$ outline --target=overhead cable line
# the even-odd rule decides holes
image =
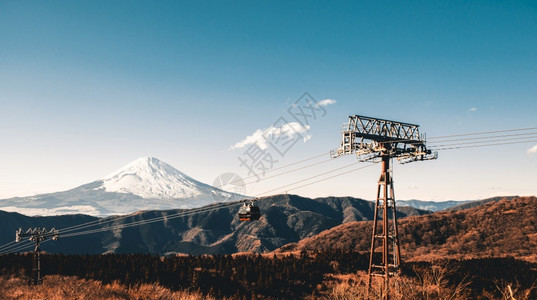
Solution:
[[[241,203],[245,201],[241,201],[231,202],[226,202],[210,206],[169,215],[143,220],[133,222],[124,224],[120,224],[106,228],[101,228],[93,229],[85,231],[63,234],[59,230],[60,236],[62,238],[95,233],[126,228],[136,226],[157,222],[164,220],[177,218],[199,213],[201,213],[224,208],[241,204]],[[315,178],[352,166],[357,164],[360,162],[357,162],[350,165],[323,173],[315,176],[310,177],[282,187],[277,188],[278,190],[290,186]],[[326,178],[329,179],[340,175],[337,175]],[[354,171],[364,168],[364,167],[353,170]],[[269,192],[264,193],[257,195],[259,196]],[[348,173],[347,171],[341,175]]]
[[[165,220],[173,219],[195,214],[216,210],[241,204],[241,203],[245,201],[240,201],[230,202],[226,202],[211,206],[198,209],[189,210],[184,212],[163,216],[124,224],[120,224],[106,228],[100,228],[79,232],[63,234],[60,233],[60,237],[63,238],[96,233],[127,228],[137,226],[153,223]],[[340,168],[298,181],[292,184],[277,188],[280,189],[293,185],[324,175],[358,164],[357,163],[353,163],[355,164],[348,165],[342,168]],[[339,176],[365,168],[372,165],[367,165],[369,166],[362,167],[336,175],[314,182],[315,183],[319,182],[323,180],[330,179]],[[301,187],[314,183],[310,183],[300,186]],[[263,193],[257,196],[268,193],[269,192]]]
[[[0,247],[0,251],[2,251],[2,249],[7,248],[5,247],[10,248],[7,246],[9,246],[16,243],[16,241],[13,241],[9,242],[1,246]]]
[[[435,140],[434,143],[447,142],[463,141],[470,140],[475,140],[492,139],[508,137],[523,136],[530,136],[537,135],[537,131],[535,132],[524,133],[516,134],[498,135],[494,135],[482,137],[471,137],[467,138],[449,139]]]
[[[120,229],[148,224],[165,220],[170,219],[178,218],[194,214],[207,212],[241,204],[244,200],[232,202],[226,202],[202,208],[185,211],[169,215],[138,221],[101,228],[92,229],[84,231],[77,231],[88,227],[101,226],[107,223],[116,222],[122,219],[132,217],[133,215],[126,215],[118,217],[112,217],[108,219],[98,219],[89,222],[68,227],[59,230],[61,237],[69,237]],[[499,141],[510,140],[522,139],[520,138],[501,139],[504,137],[521,136],[528,136],[533,137],[534,133],[525,133],[510,135],[501,135],[472,138],[484,140],[473,143],[466,143],[450,144],[450,142],[469,139],[456,139],[446,140],[446,138],[480,135],[533,130],[537,129],[537,127],[525,128],[472,133],[441,136],[429,138],[434,140],[444,138],[444,140],[436,141],[447,143],[446,145],[439,145],[433,150],[446,150],[514,144],[533,142],[537,142],[537,140],[530,140],[515,142],[495,143]],[[294,183],[289,184],[257,195],[260,196],[274,191],[279,190],[325,175],[332,173],[357,164],[357,163],[350,165],[303,179]],[[298,186],[287,189],[287,191],[297,189],[363,169],[372,166],[372,165],[365,166],[324,178]],[[0,246],[0,250],[11,252],[18,251],[30,247],[32,244],[22,245],[12,245],[13,242]],[[321,157],[328,153],[324,153],[306,159],[266,171],[271,172],[282,169]],[[270,176],[264,179],[273,178],[327,162],[328,161],[322,161]],[[452,147],[461,144],[466,146]],[[251,178],[256,176],[245,177],[245,179]]]
[[[439,140],[453,141],[451,140],[445,140],[454,137],[460,137],[469,136],[482,135],[502,133],[511,132],[524,131],[537,130],[537,127],[530,127],[528,128],[524,128],[512,129],[492,131],[478,132],[472,132],[474,133],[448,135],[442,136],[426,137],[426,141],[435,140],[433,142],[439,142]],[[411,139],[399,139],[395,140],[382,141],[384,143],[389,143],[404,142],[408,144],[415,144],[420,143],[414,141]],[[479,137],[467,138],[470,139],[486,139],[488,138],[501,137],[497,135],[491,135],[487,137]],[[530,135],[537,134],[537,132],[524,133]],[[525,134],[514,134],[510,135],[504,135],[509,136],[524,135]]]
[[[245,201],[241,201],[229,202],[222,203],[222,205],[205,207],[201,209],[196,209],[174,214],[143,220],[133,222],[124,224],[120,224],[113,226],[109,228],[100,228],[86,231],[70,233],[62,235],[60,235],[61,238],[70,237],[89,234],[94,233],[107,231],[127,228],[142,225],[158,222],[166,220],[173,219],[195,214],[217,210],[224,208],[233,206],[238,205]]]
[[[453,137],[470,136],[477,135],[492,134],[499,133],[512,132],[521,131],[536,130],[537,128],[537,127],[530,127],[526,128],[521,128],[515,129],[501,130],[482,132],[478,132],[463,134],[458,134],[441,136],[431,137],[427,139],[429,140],[434,139],[449,138]]]
[[[321,154],[308,158],[295,162],[288,164],[275,168],[268,170],[265,171],[265,173],[268,173],[283,169],[288,167],[302,163],[308,161],[321,157],[328,155],[329,155],[329,152],[324,152],[326,153]],[[237,179],[228,183],[229,184],[239,183],[241,180],[245,180],[258,177],[258,175],[253,175],[246,177]],[[262,178],[264,179],[259,179],[261,180],[268,179],[266,178]]]
[[[432,150],[440,151],[447,150],[462,149],[467,148],[471,148],[486,147],[493,146],[506,145],[515,144],[532,143],[537,142],[537,138],[536,140],[531,140],[515,142],[507,142],[503,143],[487,144],[480,145],[460,146],[453,147],[437,148],[433,148]]]
[[[371,165],[364,166],[354,169],[338,174],[312,182],[296,187],[287,190],[289,191],[294,190],[307,186],[314,184],[330,179],[347,174],[373,166],[375,164],[369,164]]]
[[[265,180],[277,177],[283,175],[291,173],[297,171],[312,167],[318,165],[331,161],[334,161],[331,158],[326,160],[297,168],[280,173],[270,176],[262,178],[261,180]],[[259,181],[254,181],[246,183],[244,184],[247,185],[254,184],[260,181],[258,180]]]
[[[260,194],[257,194],[257,196],[263,195],[274,191],[280,190],[293,185],[315,178],[331,173],[335,172],[339,170],[347,168],[355,165],[361,162],[355,162],[355,163],[339,168],[335,169],[313,176],[309,177],[293,183],[267,191]]]
[[[528,140],[528,138],[532,138],[535,139],[537,138],[537,134],[532,136],[526,137],[522,137],[504,138],[492,139],[481,141],[468,142],[454,143],[448,143],[429,146],[433,149],[437,148],[453,146],[462,145],[474,145],[485,144],[501,142],[506,141],[522,141],[527,142],[532,140]]]
[[[0,255],[4,255],[12,253],[21,251],[22,250],[33,246],[33,243],[28,240],[26,240],[22,242],[22,243],[14,245],[13,246],[3,250],[2,251],[0,254]]]

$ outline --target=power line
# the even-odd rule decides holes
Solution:
[[[299,183],[305,181],[322,176],[327,174],[332,173],[339,170],[344,169],[357,164],[361,162],[355,162],[355,163],[339,168],[335,169],[313,176],[300,180],[296,182],[279,187],[275,189],[270,190],[256,195],[258,196],[263,195],[268,193],[288,187]]]
[[[515,142],[496,143],[494,144],[475,145],[465,146],[451,147],[432,149],[434,150],[441,151],[448,150],[461,149],[470,148],[487,147],[491,146],[508,145],[515,144],[532,143],[537,142],[537,138],[536,140],[530,140]]]
[[[326,160],[308,165],[304,166],[294,169],[284,172],[263,178],[262,180],[265,180],[277,177],[283,175],[291,173],[297,171],[305,169],[318,165],[331,161],[333,161],[333,159],[330,159]],[[259,182],[257,181],[252,181],[254,182],[245,183],[245,185],[249,185],[252,184]]]
[[[492,139],[507,137],[522,136],[530,136],[537,135],[537,132],[530,132],[528,133],[513,134],[503,135],[497,135],[481,137],[460,138],[458,139],[446,139],[438,140],[434,141],[435,143],[460,141],[473,140]]]
[[[478,132],[468,133],[440,136],[427,137],[426,140],[437,140],[433,142],[440,142],[436,139],[448,141],[453,141],[451,140],[446,140],[446,138],[459,137],[470,136],[481,135],[492,134],[522,131],[537,130],[537,127],[529,127],[527,128],[520,128],[503,130],[491,131]],[[398,143],[398,142],[410,144],[416,144],[416,142],[411,139],[399,139],[393,140],[384,141],[384,143]],[[501,137],[492,135],[488,137],[479,137],[467,138],[467,140],[484,139],[497,137]],[[511,136],[522,135],[524,134],[516,134],[512,135],[504,135],[507,136]],[[534,132],[530,133],[525,133],[529,135],[537,134],[537,133]]]
[[[268,173],[283,169],[288,167],[291,166],[295,165],[308,161],[324,156],[329,155],[329,152],[324,152],[326,153],[321,154],[305,159],[292,163],[275,168],[268,170],[265,171],[265,173]],[[240,182],[242,180],[244,180],[258,177],[258,175],[252,175],[244,178],[240,178],[230,182],[227,184],[232,184]],[[258,181],[267,179],[268,178],[263,178],[259,180]]]
[[[240,201],[223,203],[211,206],[198,209],[191,210],[170,215],[163,216],[150,219],[133,222],[124,224],[120,224],[107,228],[100,228],[79,232],[64,234],[60,233],[60,237],[63,238],[82,235],[95,233],[126,228],[143,225],[170,219],[178,218],[194,214],[201,213],[224,208],[240,204],[245,201],[243,200]],[[297,184],[304,181],[324,175],[358,164],[358,162],[353,164],[340,168],[333,170],[295,182],[295,183],[277,188],[280,189],[289,186]],[[350,172],[344,172],[344,173],[326,178],[328,179],[343,175]],[[366,167],[363,167],[350,171],[353,172]],[[257,196],[263,195],[261,193]],[[316,182],[323,181],[321,180]],[[265,192],[264,194],[269,192]]]
[[[8,247],[9,249],[8,245],[9,246],[16,243],[16,241],[13,241],[9,242],[1,246],[0,247],[0,251],[4,248]]]
[[[369,164],[369,165],[361,167],[348,171],[338,174],[332,176],[319,180],[309,183],[296,187],[289,189],[288,191],[294,190],[307,186],[324,181],[330,179],[347,174],[373,166],[375,164]]]
[[[240,201],[223,203],[211,206],[198,209],[191,210],[170,215],[163,216],[150,219],[133,222],[124,224],[120,224],[107,228],[100,228],[79,232],[64,234],[60,233],[60,237],[64,238],[69,237],[101,232],[120,229],[152,223],[157,222],[164,220],[177,218],[199,213],[207,212],[232,206],[240,204],[245,201]],[[357,164],[360,162],[356,162],[347,166],[322,173],[318,175],[303,179],[294,183],[280,187],[274,190],[278,190],[290,186],[315,178],[352,166]],[[344,172],[344,173],[326,178],[327,179],[333,178],[339,176],[349,173],[350,172]],[[271,192],[272,190],[256,195],[259,196]],[[363,167],[350,171],[353,172],[366,167]],[[322,181],[322,180],[314,182],[316,183]],[[302,186],[309,185],[307,184]]]
[[[463,134],[457,134],[451,135],[439,136],[428,138],[429,140],[432,139],[449,138],[453,137],[470,136],[476,135],[493,134],[497,133],[514,132],[519,131],[536,130],[537,128],[537,127],[530,127],[526,128],[510,129],[505,130],[501,130],[482,132],[478,132]]]
[[[18,244],[8,248],[8,249],[3,250],[1,254],[0,255],[3,255],[15,252],[18,252],[22,250],[33,246],[32,242],[28,241],[30,240],[26,240],[22,242],[20,243],[22,244]]]
[[[83,229],[96,226],[101,226],[105,224],[118,221],[134,215],[128,215],[107,219],[99,219],[84,223],[64,228],[59,230],[60,237],[69,237],[120,229],[157,222],[167,219],[172,219],[199,213],[202,213],[237,205],[245,201],[243,200],[235,202],[227,202],[198,209],[190,210],[169,215],[117,225],[106,228],[97,228],[84,231],[74,232]],[[536,142],[537,140],[529,140],[517,142],[486,144],[482,144],[507,140],[516,140],[521,138],[500,139],[504,137],[533,135],[536,133],[522,133],[514,135],[503,135],[473,138],[485,140],[473,143],[457,143],[460,144],[471,144],[467,146],[455,147],[445,147],[458,145],[449,143],[439,146],[445,148],[437,148],[434,150],[447,150],[501,145]],[[525,128],[471,133],[434,137],[429,139],[435,139],[479,135],[532,130],[537,129],[536,126],[531,128]],[[282,189],[349,167],[358,164],[355,163],[341,168],[336,169],[303,179],[293,183],[259,194],[258,196]],[[372,166],[368,165],[305,184],[289,189],[294,190],[353,172]],[[0,247],[5,252],[14,252],[30,247],[31,243],[27,245],[10,245],[14,242],[10,242]],[[265,179],[273,178],[294,172],[327,162],[327,161],[318,162],[264,178]],[[324,156],[326,152],[306,159],[269,170],[271,172],[282,169]],[[444,142],[450,142],[468,139],[444,140]],[[251,176],[244,179],[255,177]]]
[[[535,135],[527,137],[523,137],[503,138],[495,138],[487,140],[481,141],[468,142],[456,143],[448,143],[436,145],[431,146],[431,148],[447,147],[448,146],[467,145],[470,144],[472,145],[483,144],[500,142],[505,141],[532,141],[527,139],[530,138],[537,138],[537,134],[535,134]]]
[[[239,200],[241,201],[230,202],[226,202],[215,205],[204,207],[198,209],[194,209],[183,212],[147,219],[124,224],[120,224],[107,228],[101,228],[79,232],[70,233],[59,236],[62,238],[69,237],[88,234],[107,231],[126,228],[136,226],[148,224],[165,220],[173,219],[199,213],[207,212],[224,208],[232,206],[238,205],[244,202],[246,200]]]
[[[195,214],[221,209],[241,204],[244,200],[239,201],[223,203],[211,206],[179,213],[133,222],[124,224],[120,224],[107,228],[99,228],[91,230],[84,231],[65,234],[60,234],[60,237],[63,238],[83,235],[114,230],[127,228],[137,226],[153,223],[165,220],[173,219]],[[353,164],[340,168],[333,170],[314,176],[295,182],[295,183],[278,188],[279,189],[315,178],[336,171],[358,164],[358,162]],[[365,168],[372,166],[368,165],[369,166],[362,167],[326,178],[318,181],[300,186],[301,187],[319,182],[324,180],[333,178],[339,176]],[[257,196],[263,195],[261,193]],[[295,189],[300,187],[296,187]],[[269,192],[265,192],[264,194]]]

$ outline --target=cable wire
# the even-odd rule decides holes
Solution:
[[[305,181],[315,178],[331,173],[335,172],[339,170],[347,168],[355,165],[361,162],[355,162],[355,163],[342,167],[325,172],[322,173],[314,176],[309,177],[293,183],[274,189],[258,194],[256,195],[259,196],[288,187],[299,183]]]
[[[265,171],[265,173],[268,173],[283,169],[288,167],[291,166],[295,165],[311,160],[324,156],[328,155],[331,153],[329,152],[325,152],[325,153],[318,155],[305,159],[292,163],[275,168],[268,170]],[[244,178],[240,178],[230,182],[227,184],[232,184],[240,182],[242,180],[244,180],[258,177],[258,175],[252,175]],[[257,181],[263,180],[266,179],[264,178]]]
[[[79,230],[101,225],[136,216],[132,214],[106,219],[99,219],[84,223],[68,227],[58,230],[59,236],[63,238],[83,235],[138,226],[170,219],[178,218],[194,214],[207,212],[241,204],[246,200],[231,202],[226,202],[201,208],[184,211],[169,215],[122,224],[118,224],[110,227],[104,227],[82,231],[77,231]],[[435,146],[434,150],[447,150],[491,146],[533,142],[537,142],[537,140],[516,141],[522,138],[511,138],[514,136],[528,136],[533,137],[534,133],[524,133],[513,135],[500,135],[485,137],[446,140],[446,138],[469,136],[533,130],[537,129],[537,127],[525,128],[472,133],[441,136],[429,138],[430,139],[445,139],[436,142],[443,142],[448,144]],[[274,191],[279,190],[319,177],[353,166],[360,162],[356,163],[332,170],[313,176],[258,194],[257,197]],[[287,190],[294,190],[340,176],[370,167],[374,164],[372,164],[340,173],[295,187]],[[317,165],[330,161],[332,159],[315,163],[287,171],[264,178],[263,180],[273,178],[311,167]],[[30,244],[12,245],[13,241],[0,247],[5,252],[19,251],[32,245]],[[321,157],[328,153],[324,153],[306,159],[266,171],[271,172],[282,169]],[[475,140],[478,139],[482,141],[452,144],[451,142],[471,139]],[[503,143],[495,143],[503,140],[515,140],[515,142]],[[244,178],[247,179],[255,177],[255,175]],[[450,146],[467,145],[467,146],[452,147]],[[504,137],[511,137],[507,139],[501,139]]]
[[[2,251],[2,249],[7,248],[5,247],[9,248],[8,246],[12,245],[12,244],[16,243],[16,241],[12,241],[10,242],[9,242],[1,246],[0,247],[0,251]]]
[[[436,148],[453,146],[464,145],[477,145],[482,144],[495,143],[505,141],[532,141],[527,139],[530,138],[537,138],[537,135],[533,135],[535,136],[525,137],[501,138],[496,139],[492,139],[481,141],[466,142],[456,143],[448,143],[430,146],[430,148]]]
[[[348,171],[338,174],[332,176],[319,180],[309,183],[296,187],[289,189],[288,191],[294,190],[307,186],[324,181],[330,179],[347,174],[373,166],[375,164],[371,164],[366,166],[361,167]]]
[[[477,135],[492,134],[499,133],[512,132],[519,131],[536,130],[537,128],[537,127],[530,127],[526,128],[510,129],[505,130],[501,130],[482,132],[478,132],[463,134],[459,134],[440,136],[428,138],[429,140],[432,139],[448,138],[455,137],[468,136]]]
[[[471,148],[486,147],[493,146],[506,145],[515,144],[532,143],[537,142],[537,138],[536,140],[530,140],[517,142],[513,142],[497,143],[493,144],[475,145],[468,146],[448,147],[444,148],[430,149],[433,150],[438,151],[451,150],[460,149]]]
[[[304,166],[294,169],[284,172],[263,178],[262,180],[265,180],[277,177],[283,175],[291,173],[297,171],[305,169],[318,165],[331,161],[333,161],[333,159],[331,157],[330,159],[319,162]],[[260,181],[258,180],[258,181],[249,182],[244,184],[247,185],[257,183]]]

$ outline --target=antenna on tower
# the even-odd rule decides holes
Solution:
[[[375,208],[368,274],[368,288],[370,289],[373,276],[384,277],[384,299],[388,299],[389,277],[400,273],[401,259],[397,223],[396,204],[393,187],[392,170],[389,163],[394,157],[401,163],[408,163],[417,161],[434,159],[438,158],[438,153],[427,149],[425,135],[420,135],[418,125],[369,117],[355,115],[350,117],[347,123],[343,123],[342,130],[342,140],[339,148],[331,151],[331,157],[335,158],[344,155],[355,154],[360,161],[366,161],[381,162],[381,174],[378,182],[377,197]],[[374,261],[377,242],[382,243],[381,262]],[[382,225],[379,229],[379,215],[382,211]]]
[[[58,239],[58,231],[54,227],[49,231],[45,228],[29,228],[24,233],[21,227],[16,232],[16,237],[15,241],[20,242],[22,238],[29,237],[29,240],[35,243],[34,255],[32,273],[32,283],[35,285],[42,283],[40,271],[40,243],[50,237],[53,241]]]

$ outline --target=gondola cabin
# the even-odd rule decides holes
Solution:
[[[259,220],[260,216],[260,208],[252,203],[244,203],[242,207],[239,210],[239,220],[242,221],[248,221]]]

